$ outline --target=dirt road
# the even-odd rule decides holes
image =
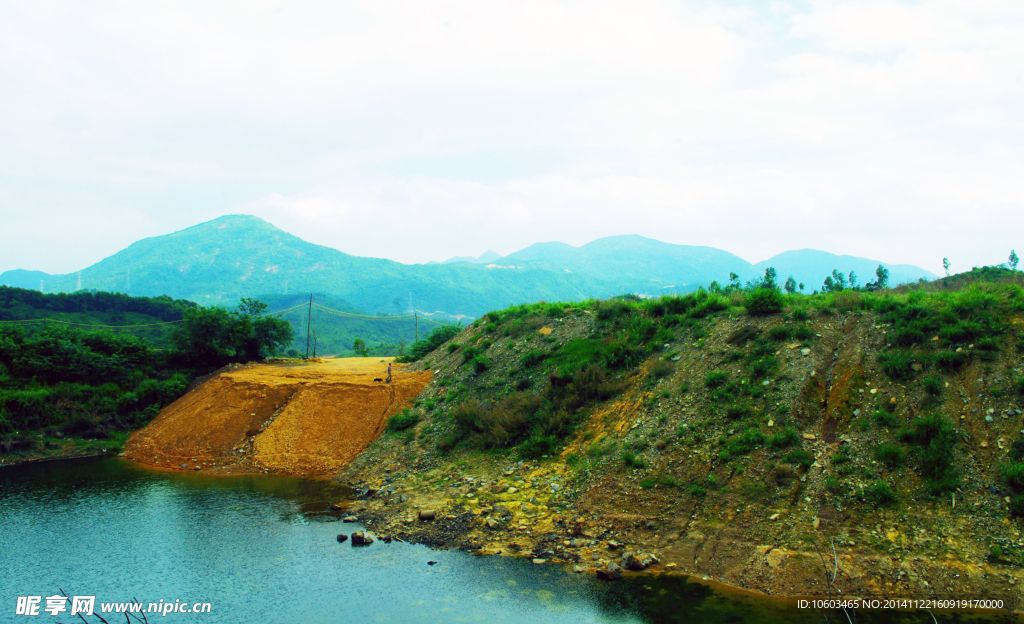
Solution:
[[[395,364],[392,384],[373,381],[386,376],[388,358],[348,358],[298,364],[257,364],[229,370],[211,378],[166,408],[146,427],[130,435],[125,451],[126,456],[143,464],[170,469],[237,473],[256,472],[317,476],[333,475],[346,465],[384,430],[388,418],[406,406],[431,379],[431,372],[403,372],[404,365]]]

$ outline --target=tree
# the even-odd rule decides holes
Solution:
[[[739,277],[735,272],[729,272],[729,289],[740,289],[741,285]]]
[[[885,267],[879,264],[875,272],[876,278],[873,282],[869,282],[865,285],[865,289],[871,291],[879,290],[887,287],[889,276],[889,272]]]
[[[849,285],[851,289],[856,289],[857,277],[854,271],[852,269],[849,274]]]
[[[949,276],[949,272],[950,264],[948,258],[943,258],[943,265],[946,275]]]
[[[267,304],[254,298],[247,298],[243,297],[240,301],[238,308],[239,313],[245,315],[252,317],[262,316],[268,308]]]
[[[787,279],[784,286],[785,291],[789,294],[794,294],[797,289],[796,281],[791,274]]]
[[[290,323],[281,318],[263,315],[267,307],[264,303],[254,299],[243,299],[237,310],[230,312],[220,307],[186,309],[181,323],[171,336],[180,357],[195,365],[217,368],[231,361],[244,362],[263,358],[290,344],[294,338]]]
[[[360,338],[356,338],[353,343],[353,350],[357,356],[362,357],[368,357],[368,350],[365,342]]]
[[[777,273],[775,267],[766,267],[763,283],[763,287],[773,290],[779,290],[777,282]]]
[[[1016,251],[1012,249],[1008,259],[1007,266],[1012,270],[1016,270],[1019,262],[1019,258],[1015,252]]]

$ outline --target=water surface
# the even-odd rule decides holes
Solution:
[[[123,602],[136,597],[144,603],[179,600],[212,603],[211,613],[150,615],[149,621],[221,623],[418,622],[554,623],[727,622],[824,622],[823,614],[797,610],[785,602],[716,591],[680,577],[645,578],[619,583],[602,583],[587,575],[567,574],[559,567],[535,565],[525,560],[475,556],[395,542],[360,548],[337,543],[335,537],[364,527],[340,523],[328,504],[347,495],[343,488],[329,482],[270,476],[211,477],[202,474],[152,471],[120,459],[103,458],[37,463],[0,469],[0,621],[55,621],[48,615],[30,619],[13,616],[18,595],[55,595],[60,587],[70,595],[97,595],[97,602]],[[927,613],[859,613],[858,622],[932,622]],[[939,613],[939,621],[975,621],[975,616]]]

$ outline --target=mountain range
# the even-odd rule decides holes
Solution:
[[[88,289],[152,296],[167,295],[207,304],[233,305],[242,296],[317,292],[344,299],[356,308],[373,313],[395,313],[413,310],[477,317],[490,310],[518,303],[580,299],[630,293],[650,295],[689,291],[712,282],[727,283],[731,271],[745,281],[762,275],[766,266],[774,266],[781,281],[791,274],[809,290],[817,289],[833,269],[856,272],[864,283],[872,278],[879,263],[889,268],[891,285],[936,277],[932,273],[912,265],[890,265],[879,261],[806,249],[786,252],[754,265],[731,253],[709,247],[677,245],[633,235],[605,237],[577,247],[558,242],[538,243],[503,257],[491,251],[478,258],[456,257],[444,262],[408,265],[385,259],[353,256],[332,248],[309,243],[251,215],[229,215],[167,235],[143,239],[93,265],[75,273],[56,275],[19,269],[0,274],[0,284],[60,293]]]

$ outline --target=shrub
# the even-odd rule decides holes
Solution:
[[[915,328],[904,328],[891,333],[889,337],[889,342],[895,345],[907,347],[920,344],[926,342],[926,337],[923,332]]]
[[[559,446],[559,439],[552,435],[533,435],[520,445],[519,450],[522,457],[532,459],[553,454]]]
[[[834,494],[838,494],[842,492],[842,483],[835,476],[829,475],[824,482],[824,486],[826,490]]]
[[[805,467],[809,467],[813,464],[814,460],[813,456],[807,451],[803,449],[799,449],[788,453],[784,459],[786,463]]]
[[[872,415],[873,418],[878,425],[886,427],[894,427],[898,422],[894,414],[884,410],[875,410]]]
[[[724,372],[720,371],[711,371],[706,374],[705,379],[705,386],[710,389],[715,389],[720,387],[727,383],[728,379],[728,375]]]
[[[873,504],[883,506],[888,506],[894,504],[897,500],[895,495],[889,485],[882,481],[878,481],[865,490],[864,496],[867,501]]]
[[[809,325],[801,324],[794,327],[791,331],[792,337],[802,340],[809,340],[815,336],[815,334]]]
[[[1014,385],[1016,393],[1019,394],[1024,395],[1024,376],[1017,379]]]
[[[954,371],[964,366],[968,360],[968,354],[964,352],[958,352],[950,350],[945,350],[938,353],[936,360],[937,365],[945,371]]]
[[[1017,461],[1011,461],[1000,466],[1000,477],[1016,492],[1020,492],[1024,491],[1024,463]]]
[[[925,391],[930,395],[937,396],[941,394],[943,387],[942,379],[935,375],[926,377],[922,380],[922,385]]]
[[[458,350],[462,346],[457,343],[452,342],[448,344],[447,350],[449,354],[451,354]]]
[[[647,469],[647,464],[645,460],[631,452],[625,452],[622,456],[623,463],[628,467],[636,469]]]
[[[544,361],[549,355],[547,352],[537,349],[533,349],[521,355],[520,362],[525,367],[532,367]]]
[[[772,340],[779,341],[784,341],[790,337],[790,328],[781,325],[774,328],[769,331],[769,336]]]
[[[801,307],[797,307],[792,310],[791,315],[792,320],[797,321],[806,321],[810,318],[810,314],[806,309]]]
[[[766,376],[776,368],[777,362],[774,357],[765,357],[753,361],[750,365],[750,371],[751,375],[754,380],[759,380]]]
[[[985,329],[979,323],[971,321],[961,321],[954,325],[943,327],[939,332],[940,337],[952,343],[960,343],[968,341],[981,336],[985,333]]]
[[[914,361],[914,357],[912,353],[902,350],[891,350],[878,354],[878,361],[884,373],[892,379],[897,380],[904,380],[912,378],[916,372],[910,367]]]
[[[781,293],[774,289],[770,288],[757,288],[748,293],[744,300],[744,306],[749,314],[753,316],[761,316],[779,313],[782,309],[783,299]]]
[[[463,364],[469,364],[473,359],[482,354],[482,349],[474,346],[470,346],[463,349],[462,356],[463,354]]]
[[[387,426],[387,431],[394,432],[403,431],[411,428],[418,424],[421,419],[419,415],[408,409],[405,409],[400,412],[392,416],[388,421]]]
[[[479,374],[484,372],[490,368],[490,364],[486,357],[482,355],[477,355],[471,362],[472,366],[475,373]]]
[[[765,443],[766,440],[764,434],[759,430],[755,428],[749,428],[730,442],[728,446],[728,451],[734,455],[746,455]]]
[[[784,448],[796,444],[799,440],[799,436],[796,430],[790,427],[786,427],[772,436],[768,441],[769,446],[773,448]]]
[[[707,493],[707,488],[699,484],[691,484],[689,487],[689,492],[692,497],[697,498],[703,498]]]
[[[902,441],[916,445],[922,475],[931,494],[938,494],[956,489],[958,481],[953,462],[957,439],[957,435],[953,426],[939,415],[931,415],[926,417],[916,419],[911,428],[900,433]]]
[[[898,445],[885,443],[878,445],[874,448],[873,453],[876,460],[884,464],[890,468],[896,468],[903,464],[906,455],[904,450]]]
[[[681,394],[685,394],[689,392],[689,384],[683,381],[680,385],[679,389]]]
[[[727,417],[733,420],[745,419],[751,415],[752,411],[750,406],[744,403],[732,404],[726,408],[726,413]]]

